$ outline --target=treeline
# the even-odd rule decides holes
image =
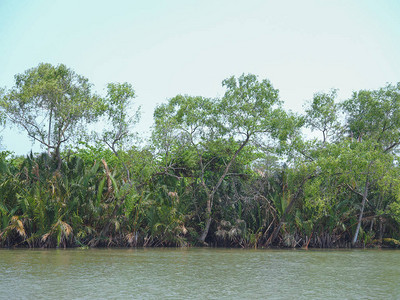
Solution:
[[[400,141],[400,84],[386,86],[378,90],[362,90],[354,93],[350,99],[338,103],[336,90],[316,94],[305,106],[303,116],[283,110],[278,90],[267,80],[261,80],[250,74],[223,80],[224,97],[211,99],[199,96],[178,95],[155,109],[151,139],[141,144],[133,129],[141,114],[131,106],[136,94],[129,83],[109,83],[106,96],[97,95],[89,81],[64,65],[42,64],[15,76],[15,86],[0,90],[1,123],[22,128],[30,138],[43,145],[45,152],[24,157],[4,151],[0,153],[0,246],[5,247],[187,246],[198,245],[233,247],[329,247],[400,246],[400,174],[398,153]],[[316,138],[306,138],[303,131],[312,129]]]

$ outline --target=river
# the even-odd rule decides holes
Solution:
[[[0,299],[7,299],[135,299],[400,299],[400,251],[390,250],[329,250],[325,251],[311,250],[250,250],[228,249],[190,248],[184,249],[74,249],[33,250],[19,249],[14,250],[0,249]]]

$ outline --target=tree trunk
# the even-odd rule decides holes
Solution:
[[[205,240],[208,234],[210,226],[212,220],[211,216],[213,200],[214,196],[214,192],[208,193],[205,185],[204,183],[204,187],[206,191],[207,195],[207,199],[206,216],[207,216],[206,219],[205,227],[202,232],[200,237],[199,240],[201,243],[205,244]]]
[[[203,232],[200,237],[199,240],[201,242],[204,244],[205,244],[205,240],[208,234],[210,226],[212,220],[211,216],[208,216],[206,221],[206,225],[203,231]]]
[[[48,135],[48,155],[50,158],[50,151],[51,135],[51,129],[52,115],[52,111],[53,111],[51,107],[50,112],[49,122]]]
[[[208,197],[207,202],[207,214],[206,225],[199,239],[200,242],[205,243],[205,240],[208,234],[210,226],[212,220],[211,216],[213,201],[214,196],[224,179],[227,175],[230,168],[232,164],[235,160],[239,154],[249,141],[251,136],[249,133],[244,141],[242,142],[241,146],[237,149],[232,158],[226,166],[224,171],[217,183],[213,188],[211,192],[212,193],[207,192],[207,188],[205,185],[204,179],[203,181],[203,185],[206,191]]]
[[[199,239],[200,242],[204,244],[205,244],[205,240],[208,234],[210,226],[212,220],[211,216],[213,199],[214,197],[214,193],[207,193],[207,201],[206,216],[207,214],[206,224],[204,229]]]
[[[359,232],[360,231],[362,219],[366,201],[367,200],[368,188],[369,183],[367,178],[367,180],[364,191],[361,206],[360,213],[357,225],[356,231],[353,238],[352,242],[352,246],[354,246],[357,241]]]
[[[57,171],[60,171],[61,170],[62,162],[60,151],[60,145],[59,143],[56,147],[55,151],[55,155],[57,162]]]

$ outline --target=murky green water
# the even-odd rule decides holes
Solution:
[[[328,299],[400,299],[400,251],[358,250],[331,251],[208,249],[150,249],[42,250],[4,250],[0,251],[0,299],[63,299],[133,298],[156,299]]]

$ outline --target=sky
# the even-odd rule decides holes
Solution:
[[[135,130],[144,135],[150,131],[155,106],[179,94],[210,97],[221,97],[224,93],[221,81],[231,76],[251,73],[270,80],[275,88],[279,89],[285,108],[301,113],[305,102],[312,99],[314,93],[328,91],[333,88],[339,89],[339,100],[349,98],[353,92],[362,89],[376,89],[400,81],[400,0],[284,0],[280,1],[264,0],[202,0],[127,1],[77,0],[60,1],[56,0],[0,0],[0,87],[11,88],[14,84],[14,76],[43,62],[56,65],[62,63],[79,74],[87,77],[99,94],[103,94],[108,82],[130,82],[136,91],[135,105],[142,107],[142,118]],[[0,133],[3,137],[2,148],[18,154],[27,154],[32,149],[39,151],[38,145],[33,145],[24,132],[14,128],[7,128]]]

